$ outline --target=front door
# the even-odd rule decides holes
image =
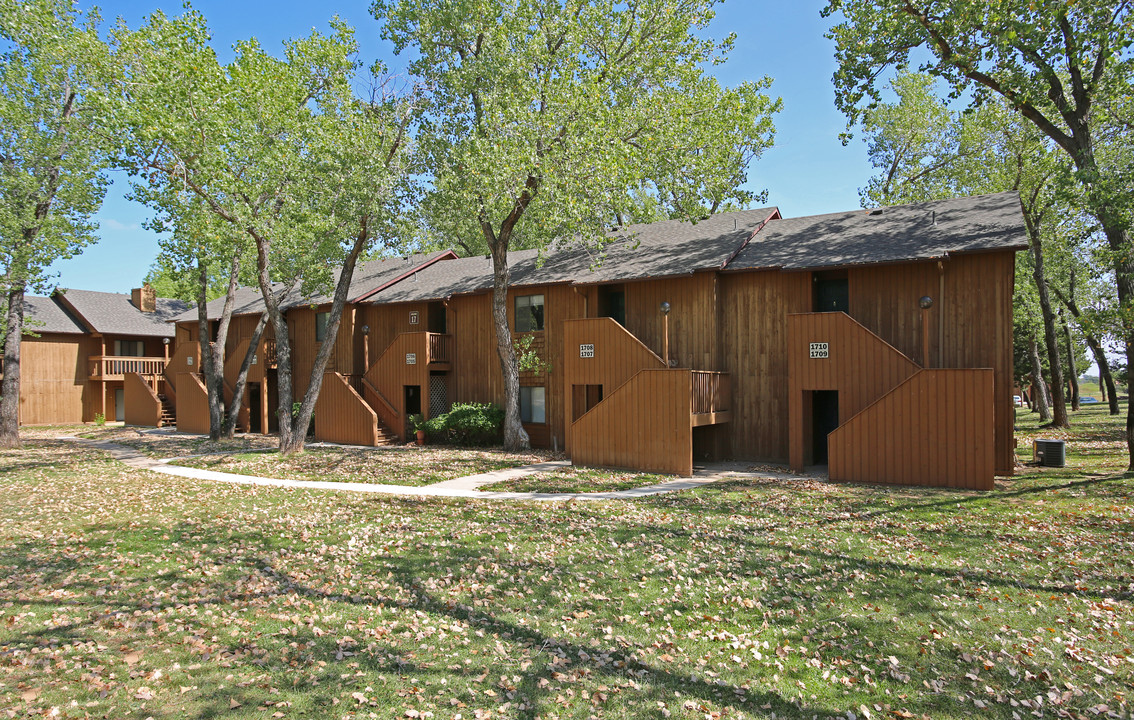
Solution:
[[[124,422],[125,418],[124,388],[117,388],[114,391],[115,421]]]
[[[414,415],[421,414],[421,389],[419,385],[406,385],[404,389],[405,432],[406,437],[411,437],[414,432],[412,425],[409,421],[409,418]]]
[[[813,391],[812,395],[813,403],[812,409],[813,427],[813,453],[814,463],[818,465],[824,465],[828,463],[828,435],[839,426],[838,397],[838,391]]]

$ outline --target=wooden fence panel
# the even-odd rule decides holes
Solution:
[[[323,383],[315,406],[315,435],[317,440],[344,444],[373,446],[378,444],[377,414],[363,399],[340,373],[333,372],[324,374]]]
[[[859,482],[913,485],[988,490],[992,489],[995,474],[994,373],[993,369],[933,369],[919,371],[834,431],[828,436],[829,472],[831,479]]]
[[[210,429],[207,390],[197,374],[186,372],[179,372],[177,376],[177,428],[179,432],[195,434],[208,434]]]
[[[125,407],[124,418],[125,424],[141,426],[156,427],[160,426],[161,410],[161,403],[148,380],[137,373],[130,372],[125,374],[124,381],[124,397]]]
[[[655,368],[640,371],[571,425],[572,446],[571,457],[574,464],[629,468],[637,470],[675,474],[688,477],[692,475],[692,432],[690,408],[692,389],[691,371],[687,369],[666,369]]]

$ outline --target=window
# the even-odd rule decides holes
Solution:
[[[521,421],[525,423],[546,423],[545,401],[546,397],[546,388],[541,386],[522,386],[520,390],[520,409]]]
[[[320,312],[315,314],[315,342],[322,342],[325,338],[329,313],[325,312]]]
[[[544,327],[544,295],[537,295],[519,296],[515,297],[515,332],[543,331]]]
[[[141,357],[145,356],[144,342],[140,341],[120,340],[115,340],[114,354],[118,356]]]

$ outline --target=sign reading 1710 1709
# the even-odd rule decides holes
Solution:
[[[810,359],[825,359],[829,357],[829,347],[827,342],[812,342],[810,345]]]

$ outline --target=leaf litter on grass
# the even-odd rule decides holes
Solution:
[[[1133,479],[1110,472],[1117,460],[1059,474],[1027,469],[1000,492],[983,493],[840,485],[810,479],[737,481],[640,501],[579,505],[399,498],[206,483],[127,469],[90,450],[38,441],[0,458],[0,713],[68,717],[565,717],[794,718],[1129,717],[1134,664]]]

